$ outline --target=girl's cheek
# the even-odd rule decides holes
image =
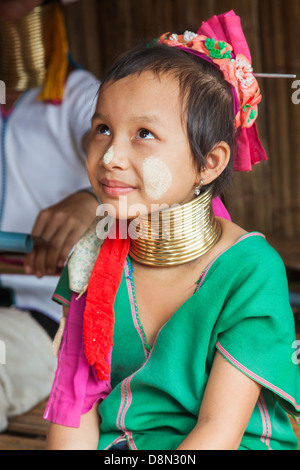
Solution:
[[[150,200],[157,200],[161,199],[171,186],[172,182],[172,174],[170,170],[166,164],[162,160],[157,157],[150,156],[144,160],[142,170],[145,191],[147,196]]]

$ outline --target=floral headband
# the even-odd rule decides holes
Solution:
[[[253,166],[268,158],[260,141],[257,130],[256,121],[258,114],[258,105],[262,98],[258,84],[251,65],[251,55],[241,24],[241,18],[232,10],[220,15],[214,15],[208,20],[202,23],[196,34],[188,31],[181,35],[167,33],[161,36],[156,42],[165,44],[182,49],[199,57],[204,60],[208,61],[221,69],[226,80],[230,83],[234,100],[235,122],[238,131],[234,154],[234,171],[250,172]]]
[[[237,54],[235,58],[233,56],[233,47],[225,41],[218,40],[188,31],[180,35],[168,33],[164,34],[159,38],[158,43],[164,43],[170,46],[186,49],[190,52],[195,52],[205,57],[209,58],[211,62],[217,65],[223,73],[225,78],[235,89],[239,103],[239,108],[235,118],[235,124],[237,128],[241,126],[247,128],[251,127],[257,118],[258,112],[258,105],[262,98],[259,86],[257,81],[253,74],[253,69],[249,60],[244,54]]]

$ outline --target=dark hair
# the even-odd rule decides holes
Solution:
[[[183,102],[186,106],[183,112],[186,117],[187,127],[187,133],[192,153],[199,170],[205,168],[206,158],[215,145],[222,141],[226,142],[231,150],[231,156],[229,164],[220,176],[211,184],[214,196],[222,194],[232,175],[234,139],[235,130],[234,125],[234,108],[231,87],[220,70],[210,63],[190,53],[162,44],[151,46],[140,46],[125,54],[109,71],[103,79],[101,87],[110,81],[114,82],[133,74],[140,74],[145,71],[151,71],[155,74],[159,75],[167,73],[178,79]]]

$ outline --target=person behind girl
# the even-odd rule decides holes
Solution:
[[[135,49],[120,59],[103,80],[93,121],[93,136],[87,159],[87,170],[93,188],[109,214],[101,228],[111,222],[108,237],[96,238],[96,224],[78,244],[62,276],[54,297],[64,305],[67,322],[59,354],[58,369],[44,417],[51,422],[46,449],[125,449],[140,450],[263,449],[296,449],[298,444],[292,429],[288,414],[299,416],[299,368],[294,354],[295,338],[294,319],[290,308],[285,268],[279,256],[259,232],[247,232],[226,218],[215,217],[211,209],[212,198],[221,194],[228,183],[232,167],[246,169],[265,157],[255,126],[261,94],[250,64],[251,58],[237,17],[231,12],[203,23],[198,33],[165,34],[150,46]]]

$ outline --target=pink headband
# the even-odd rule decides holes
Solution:
[[[218,66],[223,73],[225,78],[230,84],[233,92],[235,111],[235,124],[239,130],[234,159],[234,171],[250,171],[253,165],[267,159],[265,151],[259,139],[255,121],[258,115],[258,105],[262,98],[257,81],[253,74],[250,52],[241,25],[240,18],[231,11],[222,15],[214,16],[209,20],[203,23],[196,34],[188,31],[181,35],[167,33],[161,36],[158,42],[182,49],[193,54]]]

